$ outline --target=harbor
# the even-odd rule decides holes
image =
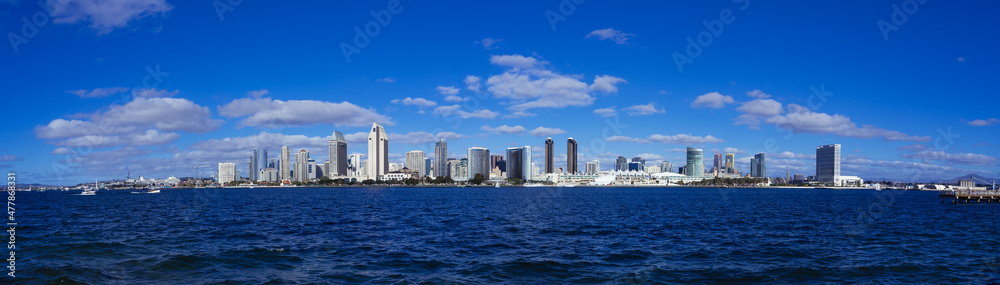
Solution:
[[[982,190],[945,190],[939,192],[939,198],[941,199],[941,203],[949,202],[950,203],[1000,203],[1000,191]]]

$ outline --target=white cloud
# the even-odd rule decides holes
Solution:
[[[754,89],[754,90],[746,92],[747,95],[752,98],[759,99],[764,99],[772,97],[771,95],[767,94],[760,90],[756,89]]]
[[[50,152],[50,154],[61,155],[69,154],[72,152],[67,148],[63,147],[59,147]]]
[[[619,91],[616,84],[623,83],[627,83],[627,81],[621,78],[616,77],[608,75],[603,75],[601,76],[595,76],[594,83],[590,86],[590,90],[594,91],[598,91],[606,93],[616,93]]]
[[[485,125],[480,128],[488,133],[499,134],[515,134],[519,135],[526,131],[524,127],[519,125],[511,127],[512,126],[504,125],[495,128]]]
[[[912,145],[907,145],[899,147],[895,150],[905,151],[916,152],[922,151],[928,149],[928,146],[923,144],[910,144]]]
[[[404,99],[395,99],[390,101],[394,104],[412,105],[422,107],[433,107],[437,105],[437,103],[433,101],[422,98],[415,98],[407,97]]]
[[[397,81],[395,78],[391,77],[384,77],[386,78],[381,78],[376,80],[376,81],[381,82],[389,83],[393,83]]]
[[[663,156],[658,154],[648,153],[642,153],[634,156],[639,157],[647,161],[647,165],[652,162],[655,161],[660,161],[667,160],[667,158]]]
[[[406,144],[413,145],[427,144],[435,142],[437,139],[433,134],[426,132],[420,131],[418,132],[412,132],[405,134],[391,133],[387,134],[390,143]]]
[[[589,33],[585,38],[597,37],[600,40],[611,40],[618,44],[627,44],[630,37],[635,35],[631,34],[625,33],[619,30],[617,30],[610,28],[605,29],[596,30]]]
[[[266,89],[263,89],[259,90],[248,91],[248,96],[255,98],[259,98],[269,94],[269,91]]]
[[[604,108],[594,109],[593,113],[602,117],[612,117],[617,115],[615,108],[616,107],[610,107],[608,108]]]
[[[567,132],[559,128],[548,128],[540,126],[539,127],[533,130],[529,131],[529,134],[536,137],[543,137],[556,135],[565,133]]]
[[[486,50],[492,50],[496,48],[497,48],[496,44],[503,41],[503,39],[495,39],[491,37],[489,37],[475,42],[482,45]]]
[[[794,159],[798,159],[815,160],[816,157],[815,154],[804,154],[794,153],[790,151],[786,151],[779,153],[768,153],[766,158],[773,158]]]
[[[899,132],[878,128],[871,125],[863,125],[859,127],[846,116],[835,114],[818,113],[796,104],[788,104],[787,109],[782,107],[780,103],[771,99],[758,99],[743,104],[737,110],[743,114],[736,118],[736,125],[747,125],[753,128],[758,128],[761,122],[797,133],[830,134],[838,136],[868,139],[869,138],[881,137],[886,141],[910,141],[923,142],[930,141],[930,137],[912,136]]]
[[[467,136],[453,132],[442,132],[437,134],[434,136],[438,139],[452,140],[464,138]]]
[[[244,98],[235,100],[223,106],[218,107],[220,115],[230,118],[239,118],[246,117],[240,122],[240,126],[268,127],[291,126],[319,124],[330,124],[338,126],[366,127],[376,122],[386,125],[394,125],[392,118],[379,114],[374,110],[361,107],[345,101],[340,103],[310,100],[293,100],[285,101],[268,98]]]
[[[524,111],[535,108],[562,108],[570,106],[589,106],[596,100],[588,93],[594,90],[610,92],[618,91],[612,85],[624,81],[608,76],[600,76],[595,78],[595,85],[589,85],[576,78],[565,76],[543,68],[548,64],[531,57],[526,57],[519,55],[505,55],[491,57],[491,63],[510,68],[502,74],[492,76],[487,79],[488,90],[494,97],[508,100],[511,106],[507,108],[513,111]]]
[[[464,119],[474,118],[489,119],[494,119],[500,113],[486,109],[482,109],[469,112],[461,109],[461,105],[451,105],[449,106],[441,106],[434,109],[434,114],[444,116],[449,116],[454,115]]]
[[[740,154],[745,154],[746,152],[745,150],[741,150],[737,148],[731,147],[727,147],[723,149],[723,152],[727,153]]]
[[[507,115],[502,116],[505,118],[515,118],[532,117],[537,116],[537,114],[523,111],[517,111]]]
[[[996,166],[1000,163],[1000,159],[995,158],[984,154],[964,153],[950,153],[943,151],[925,150],[912,153],[902,154],[901,157],[924,160],[929,160],[944,161],[950,164],[956,164],[982,166]]]
[[[627,137],[625,136],[613,136],[606,139],[607,141],[618,142],[626,142],[646,144],[653,142],[668,144],[695,145],[714,143],[720,143],[724,141],[709,135],[704,137],[688,135],[689,134],[668,135],[654,134],[644,139]]]
[[[436,88],[437,92],[438,92],[443,95],[455,95],[459,93],[459,89],[458,89],[453,86],[437,86]]]
[[[481,87],[481,80],[479,77],[470,75],[465,78],[464,83],[465,83],[468,90],[476,92],[480,91]]]
[[[730,96],[723,95],[717,92],[712,92],[697,97],[695,101],[691,105],[692,107],[697,108],[706,108],[719,109],[723,108],[727,104],[732,104],[736,101]]]
[[[448,95],[444,100],[448,102],[452,102],[454,103],[467,101],[468,99],[468,98],[455,95]]]
[[[157,98],[172,97],[179,93],[179,90],[170,91],[158,89],[132,89],[132,95],[137,98]]]
[[[652,102],[644,105],[636,105],[625,108],[623,110],[628,112],[629,115],[633,116],[637,116],[650,115],[660,113],[665,113],[664,109],[657,109],[656,104]]]
[[[8,162],[19,161],[23,161],[24,159],[16,155],[8,154],[4,155],[0,155],[0,162]]]
[[[1000,119],[995,118],[992,118],[988,119],[979,119],[967,122],[968,125],[973,126],[992,126],[992,125],[1000,123]]]
[[[91,98],[106,97],[112,95],[126,92],[130,90],[130,88],[124,87],[109,87],[107,88],[96,88],[90,91],[81,89],[82,90],[75,90],[65,91],[68,93],[73,94],[82,98]]]
[[[124,28],[131,22],[142,18],[162,15],[174,8],[164,0],[73,0],[71,1],[55,1],[52,11],[53,22],[62,24],[87,23],[100,35],[107,34],[117,28]]]

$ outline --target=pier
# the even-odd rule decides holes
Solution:
[[[945,190],[939,192],[939,197],[943,204],[946,200],[952,203],[1000,203],[1000,191],[992,190]]]

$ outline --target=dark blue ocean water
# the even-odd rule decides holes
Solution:
[[[18,276],[13,283],[168,284],[213,283],[223,284],[340,283],[738,283],[942,283],[983,284],[1000,281],[1000,204],[964,205],[941,204],[935,192],[849,190],[629,188],[380,188],[168,189],[159,194],[134,194],[127,191],[103,191],[95,196],[79,196],[72,192],[18,192]]]

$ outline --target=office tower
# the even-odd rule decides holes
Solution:
[[[576,140],[571,137],[567,141],[567,168],[566,170],[568,174],[578,174],[578,144]]]
[[[303,149],[296,153],[295,160],[294,173],[295,181],[299,181],[301,182],[308,181],[309,177],[309,154],[307,150]]]
[[[687,147],[687,164],[685,167],[686,172],[685,175],[693,177],[700,177],[704,176],[703,157],[703,150],[697,148]]]
[[[249,163],[249,179],[252,181],[257,181],[257,175],[260,169],[259,164],[260,159],[259,155],[259,151],[257,148],[253,148],[252,151]]]
[[[634,162],[638,163],[637,169],[634,170],[639,171],[645,171],[645,160],[640,157],[637,156],[632,158],[632,162]],[[631,171],[631,166],[630,169]]]
[[[329,156],[330,168],[325,170],[327,171],[326,176],[330,177],[339,176],[347,176],[347,142],[342,133],[338,131],[334,131],[329,141]]]
[[[459,165],[461,161],[456,159],[448,159],[447,163],[449,176],[447,177],[451,177],[454,181],[459,179],[458,173]]]
[[[266,149],[261,149],[259,153],[258,161],[257,166],[258,171],[267,168],[268,158],[268,153]],[[259,172],[256,178],[260,179]]]
[[[456,171],[455,171],[458,175],[458,177],[453,177],[454,180],[469,180],[469,172],[468,170],[469,162],[468,158],[463,158],[457,161],[459,162],[456,165]]]
[[[636,161],[633,161],[628,163],[628,171],[634,171],[639,172],[637,171],[642,171],[642,167],[641,163]]]
[[[311,181],[311,180],[318,179],[320,176],[320,170],[316,163],[314,159],[309,159],[308,161],[307,168],[308,172],[307,179]]]
[[[270,158],[267,167],[269,168],[273,168],[277,171],[279,164],[278,159],[272,158]]]
[[[364,165],[364,154],[356,154],[358,153],[349,155],[348,163],[349,167],[349,176],[354,177],[363,177]]]
[[[490,155],[488,149],[480,147],[473,147],[468,149],[467,153],[468,163],[468,179],[474,179],[476,174],[482,174],[485,178],[489,179],[490,167],[489,159]]]
[[[426,158],[425,156],[424,163],[424,171],[422,175],[425,176],[430,176],[431,174],[432,166],[432,162],[430,158]]]
[[[726,172],[723,170],[724,164],[723,159],[723,155],[720,153],[716,153],[714,154],[713,169],[719,172]]]
[[[505,160],[504,155],[500,154],[495,154],[497,155],[491,155],[490,160],[490,165],[491,169],[496,168],[501,165],[498,164],[502,162]]]
[[[330,161],[326,161],[321,165],[316,165],[321,168],[319,169],[321,170],[319,174],[318,173],[318,177],[322,177],[326,176],[328,178],[333,179],[330,174],[331,170],[331,165],[332,165]]]
[[[532,152],[530,146],[522,146],[522,158],[521,156],[523,180],[527,181],[531,181],[536,174],[539,173],[541,169],[538,169],[535,163],[532,162]]]
[[[672,166],[670,162],[668,161],[663,161],[662,163],[661,161],[660,170],[663,172],[672,172]]]
[[[217,182],[220,184],[224,184],[229,183],[236,180],[236,167],[234,163],[218,163],[218,169]]]
[[[368,138],[368,154],[367,158],[368,162],[367,178],[373,180],[378,180],[380,176],[385,175],[388,171],[389,164],[388,159],[388,139],[384,127],[374,122]]]
[[[678,168],[678,174],[685,174],[686,176],[687,170],[687,166],[685,165],[686,166],[682,166]]]
[[[264,168],[260,170],[259,177],[259,182],[273,183],[278,181],[278,173],[276,169],[272,168],[268,167],[270,168]]]
[[[586,170],[585,174],[590,175],[594,175],[599,173],[600,171],[600,164],[598,160],[594,160],[586,163]]]
[[[735,173],[734,162],[735,164],[735,154],[731,153],[727,153],[725,157],[725,162],[726,172],[731,173]]]
[[[765,160],[765,153],[759,153],[754,156],[751,160],[750,165],[751,169],[750,173],[751,177],[766,177]]]
[[[405,164],[407,168],[411,171],[415,172],[419,176],[424,174],[425,170],[425,154],[423,151],[416,150],[405,153]],[[413,177],[418,179],[421,177]]]
[[[291,181],[292,177],[291,176],[290,153],[290,150],[288,146],[284,146],[281,148],[280,167],[280,179],[283,181]]]
[[[554,142],[550,137],[546,139],[545,144],[544,171],[546,174],[553,173],[554,169]]]
[[[513,148],[508,148],[506,153],[507,157],[506,164],[506,170],[505,170],[507,177],[511,179],[516,178],[524,179],[523,164],[523,147],[511,147]]]
[[[830,145],[818,146],[816,149],[816,180],[822,183],[837,183],[840,179],[840,166],[841,144],[832,144]]]
[[[627,171],[628,169],[628,161],[625,157],[621,156],[619,156],[616,161],[616,165],[615,170],[618,171]]]
[[[444,139],[440,139],[439,141],[435,143],[434,164],[434,176],[439,177],[445,177],[450,176],[450,169],[447,163],[447,157],[448,153],[447,148],[447,143]]]

